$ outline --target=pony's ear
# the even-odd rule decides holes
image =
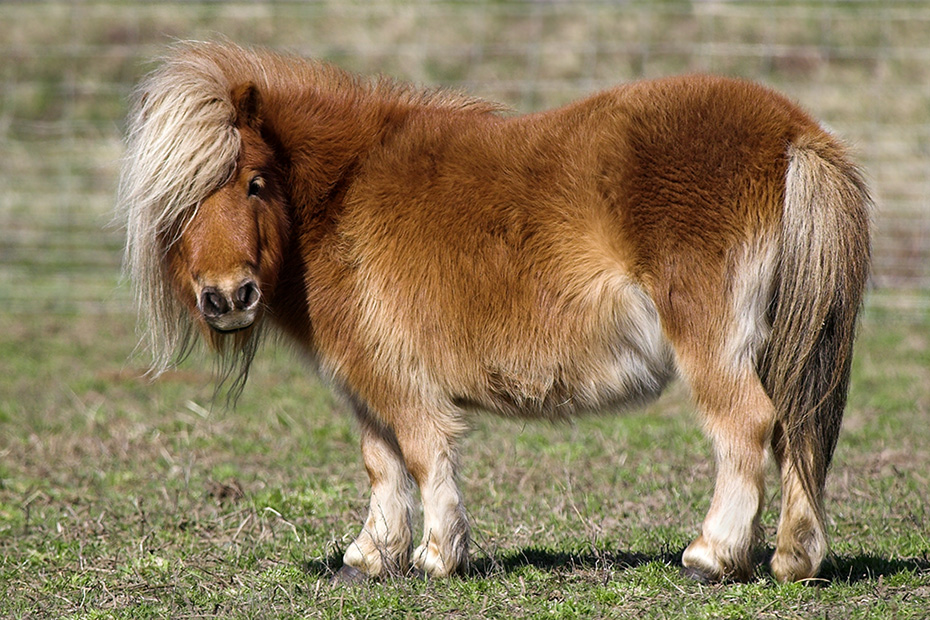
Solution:
[[[248,126],[254,129],[258,129],[261,124],[261,96],[255,84],[251,82],[247,82],[233,88],[231,92],[231,99],[236,111],[235,124],[239,126]]]

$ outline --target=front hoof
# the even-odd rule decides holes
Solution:
[[[696,581],[706,584],[717,583],[722,581],[726,572],[725,564],[720,561],[712,546],[701,536],[689,545],[685,550],[682,557],[682,574]]]
[[[681,575],[691,580],[704,585],[712,585],[720,582],[720,578],[716,574],[696,566],[682,566],[680,570]]]
[[[711,544],[703,535],[690,544],[683,554],[682,561],[685,570],[684,574],[703,583],[738,582],[748,582],[753,574],[753,563],[749,550],[737,550],[725,547],[721,544]]]
[[[334,575],[330,582],[333,586],[354,585],[358,585],[371,579],[367,574],[355,567],[345,563]]]

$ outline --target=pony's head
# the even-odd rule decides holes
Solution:
[[[279,165],[274,152],[262,138],[262,100],[259,86],[241,77],[257,59],[240,48],[200,46],[181,49],[143,82],[136,96],[129,124],[127,155],[122,170],[119,202],[127,220],[126,271],[132,281],[146,345],[153,355],[152,372],[160,373],[186,354],[196,333],[201,332],[226,362],[226,374],[237,371],[239,381],[244,380],[255,349],[258,329],[274,289],[283,258],[287,219]],[[220,63],[211,53],[243,56]]]
[[[169,279],[174,293],[180,297],[197,321],[219,337],[250,328],[262,315],[262,299],[272,293],[281,261],[286,218],[274,154],[261,137],[261,105],[259,92],[252,82],[236,86],[229,95],[235,111],[234,126],[240,137],[239,153],[232,173],[219,188],[208,195],[179,225],[179,229],[166,238],[165,248]],[[224,341],[213,337],[216,344]]]

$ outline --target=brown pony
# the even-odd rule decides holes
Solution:
[[[127,265],[157,372],[170,366],[200,331],[220,353],[241,387],[263,325],[271,323],[305,351],[323,377],[351,403],[360,425],[362,455],[371,483],[370,511],[362,530],[346,552],[341,576],[355,577],[416,568],[432,576],[448,576],[468,561],[469,530],[456,476],[456,444],[473,409],[556,421],[589,411],[627,407],[652,400],[676,374],[689,384],[716,454],[716,488],[700,534],[682,554],[687,573],[706,580],[750,578],[769,451],[781,469],[782,507],[771,571],[781,581],[815,576],[827,552],[823,491],[846,400],[855,324],[868,274],[870,200],[862,179],[840,142],[791,102],[759,85],[720,77],[690,76],[624,85],[552,111],[517,117],[481,100],[443,91],[424,91],[386,80],[367,81],[317,62],[221,43],[179,44],[139,88],[130,121],[118,203],[128,222]],[[425,531],[413,550],[414,482],[421,492]]]

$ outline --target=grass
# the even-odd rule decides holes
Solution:
[[[128,358],[135,340],[128,316],[0,316],[0,505],[0,617],[114,618],[291,617],[469,617],[926,618],[930,595],[930,517],[926,500],[930,467],[930,317],[901,321],[879,308],[869,308],[863,325],[849,410],[829,487],[834,553],[821,581],[808,585],[779,585],[762,569],[749,584],[705,586],[683,579],[678,570],[681,552],[694,535],[709,501],[712,469],[708,449],[680,386],[651,408],[619,416],[591,417],[563,427],[479,417],[463,448],[463,485],[476,538],[472,567],[465,575],[442,581],[393,580],[336,588],[328,582],[363,517],[367,489],[350,414],[284,349],[266,349],[236,409],[213,406],[209,357],[198,356],[153,384],[140,377],[141,368]],[[770,545],[777,515],[769,508],[763,520]],[[778,505],[773,473],[769,505]]]

